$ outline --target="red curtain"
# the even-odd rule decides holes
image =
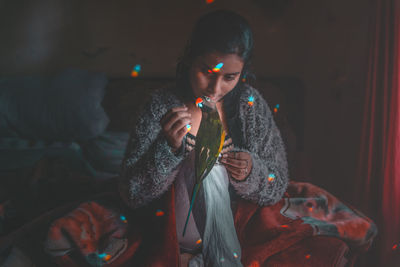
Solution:
[[[378,227],[378,237],[371,253],[375,257],[368,259],[369,266],[400,266],[400,122],[400,78],[400,50],[400,0],[375,0],[375,5],[371,28],[371,40],[370,44],[364,113],[363,129],[361,137],[361,146],[359,170],[356,183],[357,189],[355,203],[370,217],[375,221]]]

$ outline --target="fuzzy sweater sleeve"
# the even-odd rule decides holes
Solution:
[[[233,150],[247,152],[251,155],[252,161],[252,169],[247,178],[243,181],[238,181],[231,178],[231,183],[237,193],[242,197],[253,202],[257,203],[262,206],[274,204],[280,200],[286,190],[288,183],[288,169],[285,148],[278,129],[275,123],[271,112],[266,102],[256,89],[247,87],[242,94],[240,101],[239,113],[244,139],[244,147]],[[253,106],[248,105],[248,97],[254,96]],[[269,181],[268,176],[274,175],[274,179]]]
[[[143,110],[134,129],[131,134],[122,164],[121,174],[118,183],[120,195],[131,208],[137,208],[146,205],[166,192],[175,179],[172,172],[179,164],[184,157],[175,155],[168,144],[161,130],[160,120],[165,113],[171,108],[180,104],[159,89],[152,97],[151,101]]]

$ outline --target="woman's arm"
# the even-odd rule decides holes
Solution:
[[[132,132],[130,138],[122,165],[121,174],[119,180],[119,188],[120,194],[127,204],[133,208],[137,208],[146,205],[166,192],[174,180],[173,170],[177,167],[182,160],[184,156],[174,154],[165,137],[161,130],[160,120],[170,107],[180,105],[172,100],[168,101],[171,97],[167,95],[162,95],[162,91],[156,91],[151,100],[149,105],[145,107],[140,116],[136,126]]]
[[[262,206],[274,204],[280,200],[286,190],[288,183],[288,169],[285,148],[278,129],[275,123],[271,112],[267,104],[258,91],[252,88],[246,88],[241,97],[240,110],[239,114],[245,143],[243,148],[236,148],[232,151],[241,151],[249,153],[252,159],[252,169],[247,178],[243,181],[238,181],[231,178],[231,183],[239,195],[244,198],[257,203]],[[247,104],[247,100],[250,95],[254,97],[253,107]],[[268,178],[273,176],[273,180]]]

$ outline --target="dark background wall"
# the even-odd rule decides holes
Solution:
[[[345,200],[350,201],[354,187],[351,181],[356,172],[366,71],[370,1],[360,0],[344,0],[328,1],[314,0],[302,1],[280,0],[255,0],[249,1],[229,0],[218,0],[208,5],[202,0],[150,1],[116,0],[0,0],[0,75],[50,74],[68,67],[75,67],[104,72],[110,77],[128,77],[134,64],[141,64],[143,77],[173,77],[177,58],[181,52],[195,20],[203,13],[218,8],[231,9],[245,16],[252,25],[255,35],[254,71],[260,77],[279,75],[296,76],[304,82],[306,90],[305,152],[298,158],[306,168],[305,177],[290,177],[295,180],[302,179],[310,180]]]

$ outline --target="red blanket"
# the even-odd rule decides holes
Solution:
[[[311,184],[291,182],[284,198],[275,205],[262,207],[244,200],[239,200],[234,215],[235,226],[242,249],[242,262],[244,266],[301,266],[332,266],[337,259],[335,248],[343,250],[342,240],[352,248],[359,250],[367,250],[376,234],[376,227],[369,219],[357,211],[345,205],[329,193]],[[113,201],[85,202],[68,214],[53,222],[48,233],[46,244],[47,252],[52,255],[59,266],[150,266],[155,267],[179,266],[179,249],[176,232],[174,202],[174,186],[164,196],[147,207],[132,211],[127,210],[115,197]],[[324,240],[323,236],[331,236]]]

